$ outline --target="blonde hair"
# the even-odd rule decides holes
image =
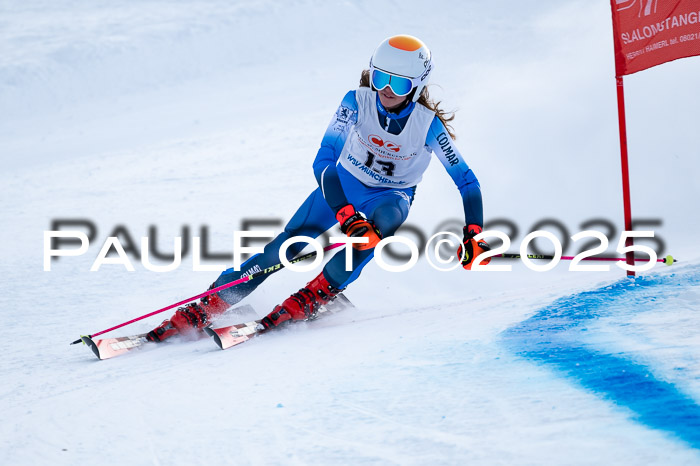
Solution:
[[[455,119],[455,115],[454,112],[446,112],[440,108],[441,101],[436,102],[430,98],[427,87],[423,87],[422,91],[417,102],[435,113],[445,127],[452,139],[456,139],[456,135],[454,132],[454,128],[448,123]],[[363,70],[361,74],[360,87],[370,87],[370,79],[369,70]],[[409,99],[413,94],[409,94]]]

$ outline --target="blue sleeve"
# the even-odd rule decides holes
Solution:
[[[356,98],[356,93],[353,89],[346,94],[327,128],[313,164],[314,174],[326,200],[329,206],[336,212],[348,203],[340,182],[337,170],[337,163],[350,131],[357,121],[358,108]]]
[[[462,196],[466,225],[475,224],[483,227],[483,210],[481,189],[478,181],[473,172],[466,163],[457,149],[452,138],[439,118],[436,116],[433,121],[428,132],[426,143],[433,151],[441,162],[457,186]]]

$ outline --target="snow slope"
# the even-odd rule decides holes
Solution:
[[[423,258],[410,272],[392,274],[371,263],[346,293],[358,309],[269,334],[224,353],[207,340],[174,343],[107,361],[97,361],[85,347],[67,345],[82,333],[93,333],[205,290],[218,272],[194,272],[191,253],[173,273],[151,273],[130,255],[136,272],[108,263],[95,272],[89,270],[105,239],[121,225],[136,244],[154,225],[160,251],[172,251],[173,236],[200,236],[208,226],[209,251],[230,254],[233,234],[247,218],[286,221],[315,185],[310,165],[325,127],[345,91],[354,87],[375,45],[388,35],[406,32],[422,37],[434,51],[436,65],[431,92],[457,113],[457,143],[482,183],[487,219],[505,218],[517,224],[512,251],[536,222],[554,217],[573,235],[592,219],[610,220],[620,230],[622,213],[609,2],[533,1],[494,5],[478,2],[393,3],[296,1],[292,2],[52,2],[38,1],[0,3],[0,153],[4,173],[2,248],[3,363],[0,372],[0,463],[9,464],[100,462],[116,464],[699,464],[700,413],[698,254],[695,242],[700,217],[691,204],[700,196],[697,123],[699,59],[682,60],[626,78],[634,216],[662,221],[655,231],[681,263],[630,283],[614,265],[609,272],[568,272],[568,263],[538,274],[515,262],[511,273],[436,272]],[[429,234],[461,217],[459,196],[439,163],[427,171],[408,222]],[[51,272],[43,271],[43,234],[55,219],[89,219],[98,229],[87,255],[53,260]],[[277,273],[246,301],[263,314],[316,273]],[[146,331],[160,322],[160,315],[121,330],[127,333]],[[204,263],[220,270],[229,264],[221,259]]]

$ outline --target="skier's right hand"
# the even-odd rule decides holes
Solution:
[[[339,223],[341,231],[348,236],[356,238],[364,237],[368,238],[368,242],[362,243],[353,243],[354,248],[360,250],[365,250],[374,248],[381,240],[382,236],[379,230],[363,213],[356,211],[352,205],[348,204],[339,210],[335,216]]]
[[[468,225],[463,228],[463,243],[459,246],[457,254],[465,270],[471,270],[474,263],[473,260],[481,254],[490,250],[490,247],[484,239],[477,241],[473,238],[482,231],[482,227],[478,225]],[[485,265],[489,263],[492,257],[489,257],[480,261],[479,265]]]

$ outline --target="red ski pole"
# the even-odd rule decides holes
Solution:
[[[284,268],[283,264],[279,263],[261,271],[220,286],[170,305],[120,324],[93,334],[87,335],[88,337],[92,338],[117,329],[138,321],[152,316],[195,300],[254,279],[267,274],[275,272]],[[289,261],[292,264],[317,256],[316,250]],[[324,248],[323,251],[329,251],[344,245],[344,243],[335,243]],[[83,342],[82,341],[80,338],[70,344],[72,345]]]
[[[580,260],[589,261],[626,261],[628,257],[585,257]],[[532,254],[525,256],[530,259],[541,259],[548,260],[555,259],[553,255]],[[678,261],[669,255],[664,258],[655,260],[658,262],[663,263],[669,266]],[[517,259],[523,257],[519,254],[499,254],[492,257],[496,258]],[[575,256],[561,256],[560,260],[574,260]],[[649,261],[641,258],[636,258],[634,259],[643,262]]]

